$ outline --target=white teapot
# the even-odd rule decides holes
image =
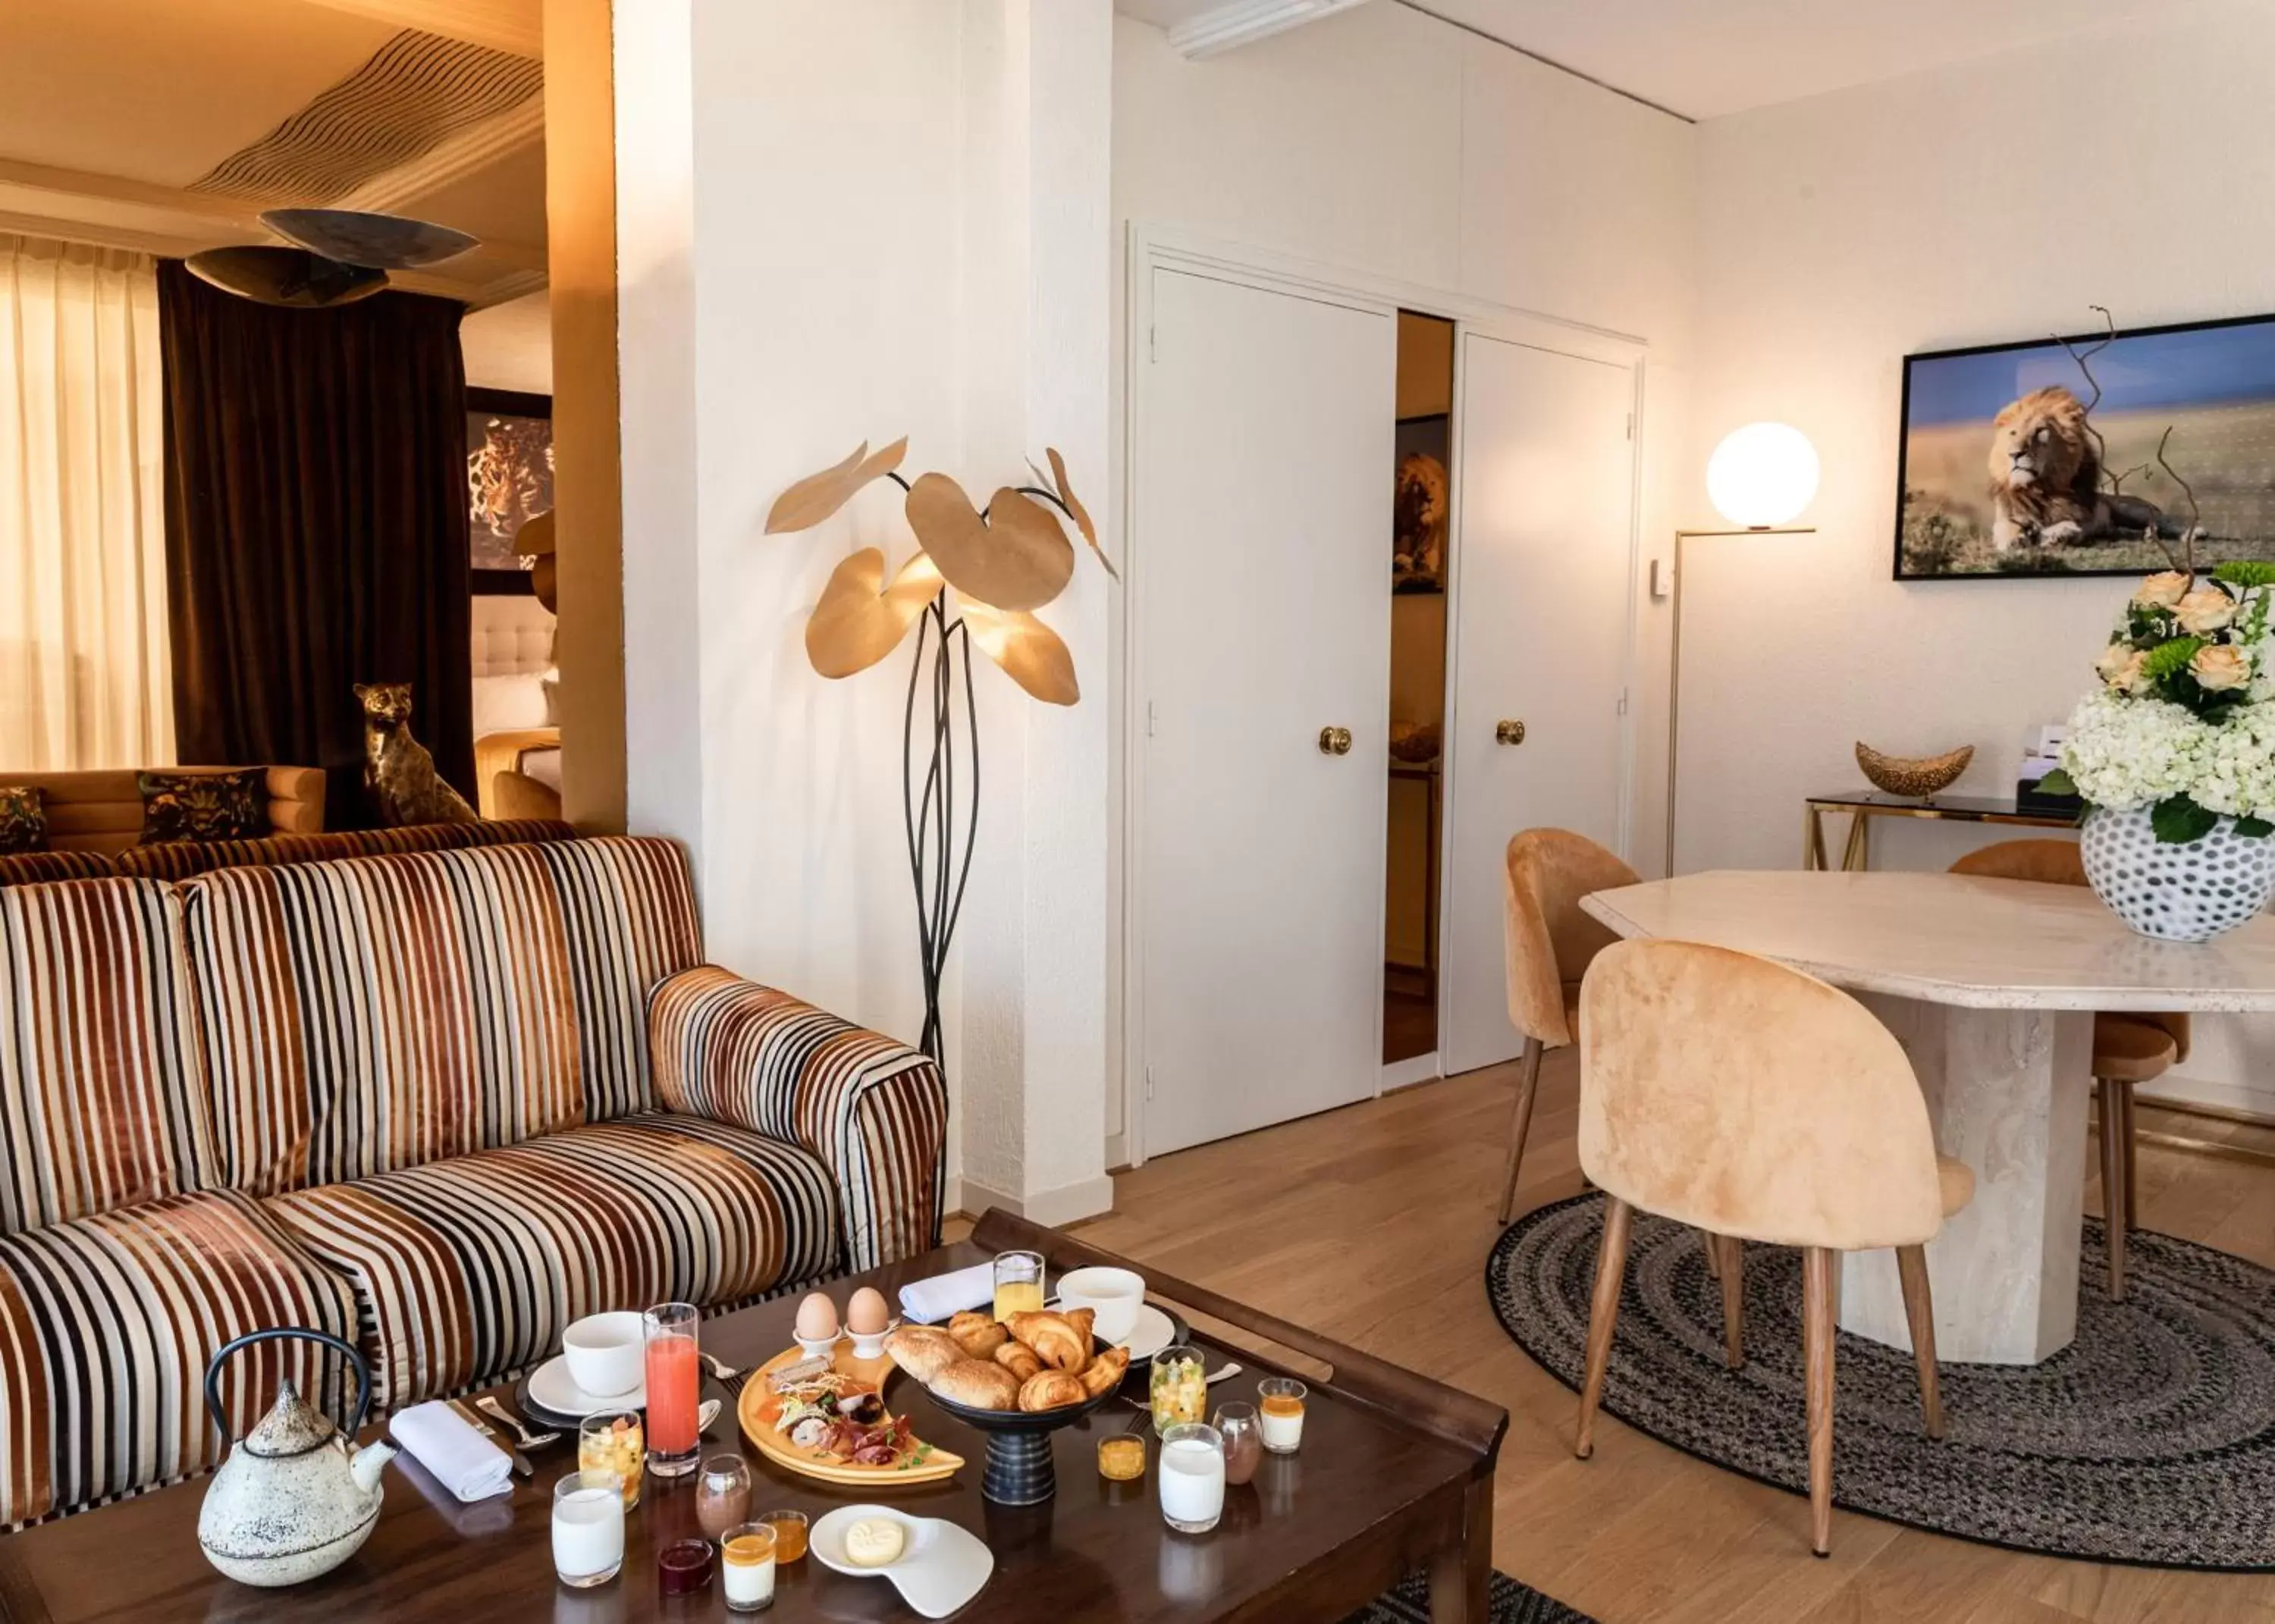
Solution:
[[[298,1583],[330,1571],[356,1552],[375,1526],[383,1498],[382,1470],[397,1451],[386,1442],[374,1442],[351,1454],[347,1443],[368,1411],[371,1373],[355,1348],[326,1333],[282,1326],[241,1336],[218,1350],[208,1365],[205,1392],[209,1410],[226,1439],[230,1425],[217,1389],[221,1365],[240,1348],[274,1339],[314,1341],[344,1356],[358,1374],[358,1394],[353,1418],[344,1436],[327,1416],[300,1400],[290,1379],[283,1381],[268,1415],[231,1450],[208,1487],[199,1519],[198,1539],[208,1560],[225,1575],[252,1586],[275,1587]]]

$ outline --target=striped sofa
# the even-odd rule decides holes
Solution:
[[[534,818],[412,826],[395,828],[275,834],[259,838],[221,841],[170,841],[106,850],[67,850],[0,855],[0,888],[64,879],[125,875],[181,880],[215,868],[249,865],[278,866],[361,856],[569,839],[575,837],[574,827],[558,819]]]
[[[290,1322],[359,1340],[388,1409],[509,1375],[551,1352],[569,1320],[597,1311],[680,1299],[714,1308],[933,1245],[940,1220],[947,1099],[938,1069],[922,1054],[705,963],[685,855],[669,841],[607,837],[273,866],[222,867],[180,882],[115,876],[0,889],[0,1523],[66,1511],[209,1467],[221,1452],[198,1391],[211,1351],[247,1329]],[[240,1429],[284,1373],[314,1386],[306,1344],[281,1344],[247,1358],[229,1386]]]

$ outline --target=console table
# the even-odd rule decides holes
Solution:
[[[1817,872],[1830,868],[1822,820],[1825,812],[1848,812],[1851,823],[1840,868],[1849,872],[1869,869],[1869,834],[1871,819],[1885,817],[1927,819],[2049,829],[2075,829],[2077,812],[2023,811],[2014,798],[1943,796],[1908,797],[1867,789],[1811,797],[1805,801],[1803,869]]]

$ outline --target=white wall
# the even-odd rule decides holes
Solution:
[[[1691,328],[1695,130],[1688,125],[1399,4],[1362,6],[1213,59],[1189,63],[1170,49],[1160,29],[1117,17],[1114,45],[1113,176],[1115,223],[1169,227],[1638,336],[1649,342],[1644,535],[1673,526],[1665,486],[1681,441],[1680,367]],[[1653,696],[1663,691],[1664,610],[1644,604],[1638,676],[1636,855],[1648,867],[1659,850],[1663,717]],[[1125,267],[1116,256],[1115,331],[1122,332]],[[1109,1108],[1111,1133],[1123,1130],[1118,1068]],[[1124,474],[1116,459],[1116,511]]]
[[[1727,428],[1760,416],[1792,420],[1815,440],[1825,469],[1811,538],[1700,541],[1687,555],[1680,867],[1795,865],[1803,795],[1857,783],[1852,742],[1915,754],[1974,742],[1978,753],[1957,791],[2010,795],[2026,730],[2067,714],[2128,586],[2121,580],[1895,583],[1890,580],[1902,357],[1908,351],[2091,328],[2097,302],[2129,327],[2275,309],[2275,117],[2264,87],[2275,64],[2275,11],[2240,4],[2185,11],[2003,57],[1713,121],[1701,126],[1697,340],[1691,470]],[[2256,1109],[2275,1109],[2275,1023],[2208,1022],[2190,1073],[2210,1095],[2256,1088]],[[1876,832],[1876,866],[1939,867],[1982,838],[1945,825],[1883,823]],[[1700,481],[1682,505],[1689,523],[1712,522]]]
[[[550,301],[548,292],[541,291],[467,313],[460,324],[460,338],[467,382],[470,386],[550,396],[553,387]]]

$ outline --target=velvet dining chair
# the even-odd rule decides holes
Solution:
[[[1699,943],[1644,938],[1606,948],[1586,972],[1581,996],[1579,1152],[1583,1171],[1607,1196],[1588,1333],[1575,1453],[1588,1458],[1614,1339],[1633,1213],[1637,1210],[1699,1227],[1718,1237],[1803,1248],[1804,1363],[1812,1549],[1830,1553],[1837,1256],[1850,1250],[1895,1249],[1927,1433],[1943,1436],[1925,1244],[1972,1197],[1974,1176],[1963,1163],[1938,1155],[1919,1083],[1897,1040],[1863,1005],[1831,985],[1766,958]],[[1737,1269],[1724,1270],[1726,1314]]]
[[[1580,900],[1591,892],[1640,883],[1636,872],[1614,853],[1583,835],[1554,827],[1522,830],[1507,845],[1504,874],[1505,971],[1509,1018],[1523,1039],[1519,1083],[1513,1106],[1499,1220],[1504,1226],[1510,1221],[1545,1051],[1575,1042],[1580,981],[1595,955],[1619,938],[1581,909]]]
[[[2094,1019],[2090,1071],[2097,1089],[2107,1263],[2107,1295],[2114,1301],[2125,1298],[2128,1238],[2137,1224],[2135,1160],[2135,1090],[2137,1084],[2153,1081],[2188,1057],[2191,1040],[2190,1016],[2185,1012],[2097,1013]],[[1997,842],[1965,855],[1950,866],[1954,873],[2082,887],[2088,884],[2076,842],[2032,837]]]

